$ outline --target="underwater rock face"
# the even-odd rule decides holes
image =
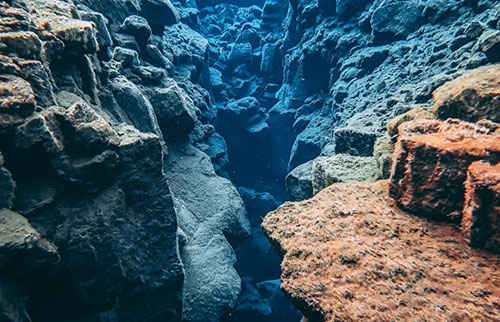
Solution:
[[[471,249],[463,239],[460,231],[452,226],[434,223],[408,214],[399,209],[388,194],[389,182],[380,181],[376,183],[333,184],[308,201],[283,204],[278,210],[267,215],[263,224],[263,229],[283,258],[282,288],[310,321],[333,321],[346,320],[365,321],[426,319],[431,320],[495,320],[500,311],[493,303],[500,299],[496,290],[500,257]],[[476,303],[471,305],[464,307],[464,303]]]
[[[467,177],[465,184],[465,200],[462,220],[461,225],[463,231],[471,246],[488,249],[500,253],[500,164],[493,166],[485,162],[475,162],[468,168]]]
[[[208,91],[200,86],[200,72],[206,65],[206,40],[185,24],[168,25],[179,22],[180,16],[169,1],[73,1],[12,1],[0,4],[0,193],[0,225],[0,250],[3,268],[11,267],[9,276],[2,274],[0,284],[0,319],[8,321],[90,321],[106,319],[112,321],[215,321],[234,305],[240,289],[240,278],[234,269],[235,259],[232,245],[250,234],[246,211],[236,189],[228,180],[216,175],[211,164],[224,164],[227,154],[224,140],[209,123],[215,115]],[[179,178],[174,175],[179,168],[193,170]],[[193,219],[185,214],[191,210],[200,217]],[[186,154],[177,151],[179,146],[186,146]],[[201,307],[192,304],[204,301]]]
[[[482,160],[494,163],[500,162],[500,135],[493,133],[487,128],[469,123],[453,120],[443,121],[417,120],[401,125],[399,137],[394,155],[391,179],[391,194],[403,208],[420,215],[426,215],[436,219],[457,216],[460,220],[460,212],[463,207],[464,185],[467,174],[467,170],[471,163]]]

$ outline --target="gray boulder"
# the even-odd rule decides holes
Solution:
[[[185,273],[183,319],[187,321],[217,321],[228,310],[234,307],[241,288],[241,281],[234,267],[236,257],[229,241],[233,242],[244,239],[250,235],[250,226],[243,202],[236,189],[227,179],[217,176],[208,156],[192,146],[170,146],[168,155],[166,159],[165,169],[174,198],[178,220],[182,238],[181,243],[181,256]]]
[[[366,181],[373,182],[378,180],[381,176],[380,170],[378,169],[376,160],[372,157],[358,157],[345,154],[340,154],[329,157],[321,157],[316,159],[313,164],[311,173],[313,193],[315,194],[334,183],[345,182],[353,182]]]
[[[195,120],[197,119],[195,106],[191,98],[172,80],[169,85],[171,86],[151,89],[147,91],[149,99],[157,117],[159,125],[163,134],[167,136],[167,140],[170,137],[174,137],[183,136],[191,132],[195,125]]]
[[[122,32],[131,35],[135,37],[138,43],[142,47],[146,45],[152,33],[151,27],[149,26],[148,22],[144,17],[133,15],[126,18],[121,27]]]
[[[313,193],[312,179],[311,175],[314,159],[297,167],[286,177],[286,188],[291,200],[296,201],[305,200],[313,197]]]

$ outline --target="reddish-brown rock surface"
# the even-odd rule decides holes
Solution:
[[[491,65],[475,69],[456,79],[445,84],[439,88],[433,93],[434,101],[434,105],[433,109],[437,116],[442,119],[450,118],[457,118],[475,122],[481,119],[489,119],[493,121],[500,122],[500,65]]]
[[[491,133],[491,129],[469,123],[452,120],[444,121],[418,120],[403,124],[400,128],[400,135],[393,158],[394,158],[391,180],[391,194],[403,208],[421,215],[427,215],[441,219],[450,214],[460,216],[464,199],[464,183],[466,179],[467,169],[471,163],[480,160],[484,160],[496,163],[500,161],[500,136],[495,133]]]
[[[493,166],[484,162],[476,162],[469,166],[467,180],[465,184],[466,189],[465,202],[462,223],[462,228],[466,236],[469,240],[471,246],[485,248],[500,252],[500,164]]]
[[[335,184],[330,186],[308,201],[286,204],[266,216],[262,227],[283,256],[282,288],[311,321],[498,321],[500,314],[500,257],[471,249],[463,239],[460,231],[450,225],[432,223],[423,218],[415,217],[404,212],[398,208],[387,192],[389,183],[385,181],[375,183]]]

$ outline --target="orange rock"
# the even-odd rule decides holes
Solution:
[[[492,162],[500,162],[500,135],[491,133],[491,129],[469,123],[454,120],[442,121],[419,120],[403,124],[400,128],[400,135],[394,155],[391,179],[391,194],[403,208],[417,214],[430,216],[436,219],[446,219],[448,215],[460,217],[464,199],[464,183],[466,179],[467,169],[471,163],[480,160],[484,160]]]
[[[484,162],[476,162],[469,166],[467,180],[465,184],[466,189],[465,200],[462,223],[462,228],[471,246],[489,249],[500,253],[500,164],[493,166]]]
[[[429,119],[433,120],[437,117],[431,112],[429,108],[414,108],[409,111],[396,117],[387,123],[387,129],[389,136],[393,138],[398,136],[399,126],[407,122],[419,119]]]
[[[500,257],[470,248],[463,239],[460,230],[450,225],[440,224],[407,214],[398,208],[387,192],[389,184],[386,180],[375,183],[335,184],[325,189],[313,198],[307,201],[285,204],[276,211],[268,214],[264,219],[263,228],[268,237],[283,256],[282,269],[282,288],[310,321],[498,321],[500,313]]]
[[[451,118],[458,118],[463,120],[475,122],[481,119],[489,119],[496,122],[500,122],[500,65],[492,65],[479,68],[469,72],[458,78],[445,84],[436,90],[433,94],[435,103],[432,110],[442,119]]]

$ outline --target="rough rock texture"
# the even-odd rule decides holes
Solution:
[[[315,194],[334,183],[345,182],[355,182],[366,181],[373,182],[379,180],[381,175],[377,165],[376,160],[372,157],[358,157],[345,154],[340,154],[330,157],[320,157],[314,160],[311,172],[313,192]]]
[[[487,128],[465,122],[450,120],[444,122],[438,121],[418,120],[401,125],[400,136],[395,150],[391,180],[391,194],[397,201],[399,205],[412,212],[437,218],[448,216],[460,216],[464,200],[464,184],[467,174],[467,169],[473,161],[483,160],[496,163],[500,161],[500,136]]]
[[[243,202],[231,182],[215,175],[211,162],[221,167],[227,160],[225,142],[210,123],[216,115],[208,91],[202,88],[202,70],[207,67],[207,48],[204,37],[181,22],[177,9],[168,0],[120,1],[63,1],[13,0],[0,4],[0,187],[0,222],[0,247],[2,271],[0,278],[0,320],[5,321],[215,321],[234,306],[240,289],[240,278],[234,268],[235,258],[232,244],[249,235],[250,230]],[[178,169],[186,170],[179,179]],[[193,301],[204,304],[193,308]],[[178,146],[187,146],[180,153]]]
[[[395,141],[399,134],[399,127],[403,124],[414,120],[425,119],[433,120],[437,118],[435,114],[431,112],[429,108],[414,108],[407,112],[398,116],[391,120],[387,124],[387,131],[390,137]]]
[[[488,119],[496,122],[500,122],[500,65],[495,65],[491,66],[487,66],[473,70],[458,78],[445,84],[433,93],[434,101],[434,105],[433,110],[439,118],[444,119],[451,117],[473,122],[483,119]]]
[[[310,321],[404,321],[408,320],[451,321],[495,321],[500,313],[497,303],[500,299],[498,288],[500,257],[470,249],[463,240],[460,231],[452,226],[434,223],[408,214],[400,210],[388,194],[389,183],[385,180],[375,183],[335,184],[324,190],[310,200],[296,203],[287,203],[265,217],[263,229],[282,256],[282,288]]]
[[[303,164],[294,169],[286,178],[286,183],[287,191],[289,194],[292,201],[298,201],[308,199],[313,196],[313,190],[311,173],[314,162],[312,159],[311,161]]]
[[[232,241],[240,240],[250,235],[250,227],[243,202],[234,186],[227,179],[217,176],[214,171],[209,157],[192,146],[172,146],[166,160],[165,169],[177,210],[179,226],[182,235],[181,246],[181,257],[183,261],[185,276],[184,297],[184,319],[188,321],[215,321],[234,305],[239,294],[241,281],[234,267],[236,257],[232,248],[226,238]],[[217,290],[216,299],[213,290]]]
[[[392,156],[395,150],[395,146],[390,137],[386,135],[386,136],[379,137],[376,141],[374,145],[374,156],[377,162],[377,165],[381,173],[381,178],[388,179],[390,176],[390,172],[392,168]]]
[[[467,177],[465,184],[466,191],[462,222],[462,229],[471,246],[488,249],[500,253],[500,165],[492,166],[485,162],[475,162],[468,168]]]

